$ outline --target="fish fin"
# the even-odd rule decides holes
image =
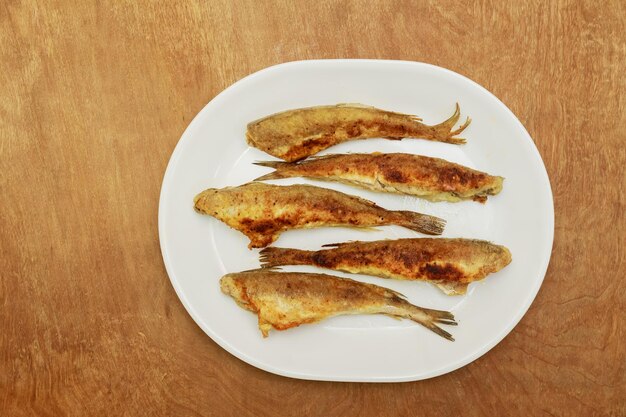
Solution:
[[[371,109],[376,110],[382,113],[400,116],[404,117],[408,117],[415,121],[419,121],[423,120],[420,117],[403,113],[386,110],[381,109],[373,106],[356,103],[338,103],[335,107],[349,107],[367,109]]]
[[[404,113],[385,110],[373,106],[356,103],[339,103],[334,107],[348,107],[374,110],[383,114],[395,116],[399,116],[403,118],[407,118],[411,121],[416,122],[422,122],[422,118],[418,116]],[[390,137],[387,139],[402,139],[397,137]]]
[[[260,313],[257,314],[259,314],[258,321],[258,326],[264,338],[268,337],[269,333],[269,332],[272,328],[272,325],[268,322],[266,320],[262,319]]]
[[[359,231],[366,232],[376,232],[380,231],[380,229],[375,227],[362,227],[360,226],[358,227]]]
[[[468,116],[466,120],[457,130],[451,130],[458,121],[460,117],[460,107],[458,103],[456,103],[455,110],[451,117],[439,124],[430,127],[435,131],[435,139],[444,142],[458,144],[462,144],[467,141],[463,138],[453,138],[457,135],[464,131],[468,127],[471,122],[471,120]]]
[[[267,267],[263,267],[261,266],[259,267],[250,269],[238,272],[239,273],[250,273],[263,271],[264,272],[281,271],[282,269],[276,266]]]
[[[446,223],[443,219],[433,216],[410,211],[395,211],[402,216],[402,220],[396,224],[421,233],[429,235],[441,235],[444,229]]]
[[[273,247],[269,247],[260,251],[259,258],[261,264],[261,268],[270,268],[285,265],[308,265],[312,264],[311,255],[313,252],[304,250],[285,248]]]
[[[339,103],[334,106],[336,107],[351,107],[369,109],[375,109],[379,110],[376,107],[368,105],[366,105],[358,103]]]
[[[434,284],[447,295],[462,295],[467,292],[468,284],[466,283],[444,282]]]
[[[253,181],[260,181],[277,179],[286,178],[291,176],[284,172],[283,168],[296,164],[293,164],[288,162],[278,161],[256,161],[252,164],[256,165],[275,169],[275,171],[261,176],[254,179]]]
[[[275,233],[276,234],[258,234],[246,234],[250,240],[248,247],[250,249],[259,248],[263,248],[273,243],[277,239],[279,235]]]
[[[403,294],[397,291],[388,288],[384,288],[391,294],[391,298],[395,298],[397,302],[398,301],[406,301],[407,299],[407,297]]]
[[[431,322],[426,322],[428,323],[420,323],[422,324],[430,330],[442,337],[448,340],[453,342],[455,340],[451,334],[438,326],[435,324]]]
[[[252,163],[255,165],[277,169],[283,166],[288,165],[293,165],[293,163],[281,161],[256,161]]]
[[[424,313],[425,313],[430,317],[433,322],[442,324],[453,325],[457,325],[459,324],[455,321],[454,314],[451,312],[443,310],[432,309],[420,307],[417,307]]]
[[[355,240],[351,241],[349,241],[337,243],[331,243],[322,245],[323,248],[327,247],[330,248],[338,248],[343,246],[347,244],[355,243],[359,243],[361,241]]]
[[[340,156],[345,155],[343,154],[327,154],[325,155],[313,155],[308,157],[307,159],[298,161],[294,164],[300,165],[304,165],[308,163],[308,162],[321,160],[334,158]]]
[[[409,304],[408,318],[424,326],[435,333],[444,338],[451,341],[455,341],[451,334],[439,327],[437,324],[450,325],[457,325],[457,324],[452,313],[447,311],[424,308],[412,305]]]

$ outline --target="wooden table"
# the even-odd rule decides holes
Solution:
[[[122,415],[267,416],[496,415],[626,415],[625,273],[624,256],[626,109],[626,8],[624,2],[537,2],[507,6],[498,1],[462,2],[456,5],[439,2],[299,1],[113,2],[24,2],[8,0],[0,7],[0,416]],[[210,99],[239,78],[273,64],[299,59],[359,57],[425,61],[463,73],[495,93],[523,121],[544,158],[554,191],[556,218],[554,250],[545,283],[528,313],[511,334],[488,354],[458,371],[431,380],[399,384],[326,383],[294,380],[259,371],[225,352],[196,326],[176,297],[162,264],[157,233],[157,206],[162,177],[171,152],[191,119]]]

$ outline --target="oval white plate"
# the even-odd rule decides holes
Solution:
[[[546,170],[531,137],[509,109],[487,90],[465,77],[436,66],[412,62],[361,60],[298,61],[271,67],[244,78],[218,95],[200,112],[185,131],[172,156],[164,176],[159,207],[159,233],[164,262],[176,292],[192,318],[218,344],[245,362],[270,372],[296,378],[341,381],[403,381],[423,379],[450,372],[480,357],[506,336],[524,315],[540,288],[550,259],[554,220],[552,195]],[[463,134],[468,143],[462,146],[411,139],[392,141],[381,139],[347,142],[322,153],[363,152],[406,152],[440,157],[505,177],[504,191],[483,205],[474,202],[432,203],[410,197],[376,193],[330,183],[320,185],[368,198],[389,209],[408,209],[440,216],[448,221],[444,236],[486,239],[510,247],[514,261],[504,270],[470,286],[467,296],[449,297],[427,283],[394,281],[356,275],[350,277],[401,291],[416,305],[453,311],[460,325],[448,328],[457,340],[452,343],[409,321],[398,321],[385,316],[351,316],[339,317],[281,332],[272,331],[267,339],[261,338],[255,315],[238,307],[234,301],[220,292],[218,281],[224,274],[258,267],[258,251],[247,250],[248,239],[213,218],[194,213],[192,198],[205,188],[239,185],[270,171],[266,168],[252,165],[252,161],[274,159],[245,143],[246,123],[281,110],[347,101],[420,116],[427,124],[435,124],[447,118],[459,101],[463,118],[470,115],[473,122]],[[318,248],[323,244],[351,240],[373,240],[421,235],[399,227],[385,227],[373,232],[342,228],[330,228],[285,232],[274,246]],[[315,183],[303,179],[276,181],[276,183]],[[308,267],[292,267],[285,270],[316,271]]]

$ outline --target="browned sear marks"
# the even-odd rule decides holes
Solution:
[[[215,217],[243,233],[250,238],[250,248],[264,247],[275,241],[282,232],[291,229],[308,228],[326,226],[366,227],[388,225],[397,225],[428,234],[439,234],[443,231],[444,220],[418,213],[405,211],[389,211],[378,206],[373,202],[328,189],[306,185],[279,186],[261,183],[249,183],[241,186],[205,190],[194,198],[194,207],[197,212]]]
[[[284,330],[307,323],[314,323],[329,317],[348,314],[384,314],[409,319],[421,324],[446,339],[453,340],[452,336],[437,324],[455,325],[454,317],[450,312],[422,308],[411,304],[400,294],[388,289],[374,285],[328,275],[304,273],[286,273],[263,270],[245,272],[226,274],[220,281],[221,291],[235,299],[240,306],[257,314],[260,332],[266,337],[271,329]]]
[[[337,154],[310,158],[301,162],[288,163],[276,161],[257,162],[258,165],[274,168],[274,172],[259,177],[256,181],[293,177],[304,177],[345,183],[376,191],[411,195],[433,201],[443,201],[456,202],[466,200],[485,202],[488,196],[497,194],[502,190],[503,177],[495,176],[438,158],[401,153],[382,154],[377,152],[369,154]]]
[[[437,282],[444,281],[461,281],[465,275],[463,271],[459,268],[453,264],[449,263],[442,264],[432,263],[427,263],[419,268],[419,272],[424,276],[428,277],[428,280]]]
[[[489,274],[499,271],[511,262],[511,255],[508,248],[485,241],[468,239],[422,238],[365,242],[350,242],[332,245],[332,248],[316,251],[308,251],[284,248],[268,248],[261,251],[261,262],[263,267],[272,267],[284,265],[308,265],[354,273],[359,273],[401,280],[422,280],[445,286],[452,286],[449,294],[463,294],[467,284],[484,278]]]
[[[470,123],[469,117],[458,129],[452,130],[461,115],[458,104],[450,118],[440,124],[431,126],[421,123],[421,119],[411,115],[392,112],[357,104],[337,104],[339,105],[321,106],[291,110],[271,115],[249,123],[247,127],[246,137],[249,144],[276,157],[290,162],[303,159],[336,144],[351,140],[373,138],[386,138],[390,139],[417,138],[458,144],[466,142],[463,138],[454,137],[463,131]]]

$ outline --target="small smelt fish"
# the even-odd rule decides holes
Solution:
[[[263,336],[267,337],[271,329],[284,330],[307,323],[314,323],[333,316],[361,314],[383,314],[398,318],[411,319],[450,341],[454,340],[450,333],[440,328],[437,324],[456,325],[453,314],[449,312],[418,307],[408,302],[403,295],[394,291],[374,285],[328,275],[307,273],[286,273],[262,270],[227,274],[220,279],[221,291],[230,296],[243,308],[257,314],[259,328]]]
[[[248,144],[276,157],[289,162],[300,160],[339,143],[357,139],[380,138],[392,139],[417,138],[456,144],[464,143],[465,139],[457,137],[470,123],[469,117],[458,129],[452,130],[461,115],[458,103],[452,116],[447,120],[439,124],[431,126],[421,123],[421,119],[415,116],[387,111],[372,107],[358,104],[337,104],[339,105],[321,106],[291,110],[271,115],[248,124],[246,136]]]
[[[310,265],[335,270],[401,280],[420,280],[432,282],[448,295],[465,294],[469,283],[485,278],[489,274],[499,271],[511,262],[511,253],[506,247],[493,244],[486,241],[456,238],[415,238],[411,239],[386,240],[363,242],[359,241],[326,245],[329,249],[312,251],[284,248],[266,248],[260,252],[261,267],[268,268],[284,265]]]
[[[274,168],[274,172],[259,177],[254,181],[259,181],[295,177],[301,177],[340,182],[376,191],[410,195],[433,201],[441,201],[456,202],[464,200],[487,201],[487,196],[497,194],[502,190],[503,177],[494,176],[454,163],[442,159],[402,153],[393,153],[387,154],[373,153],[371,154],[336,154],[310,158],[300,162],[262,161],[254,164]]]
[[[194,207],[197,212],[213,216],[249,237],[250,241],[249,248],[262,248],[274,242],[282,232],[287,230],[328,226],[366,227],[390,225],[397,225],[426,234],[437,235],[442,233],[445,221],[436,217],[409,211],[390,211],[380,207],[370,201],[329,189],[306,185],[279,186],[261,183],[249,183],[241,186],[218,189],[208,189],[197,195],[194,200]]]

